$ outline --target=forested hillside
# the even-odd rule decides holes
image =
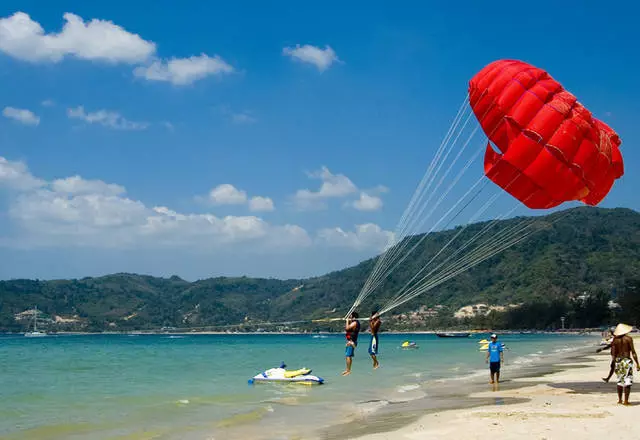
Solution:
[[[287,280],[219,277],[189,282],[178,277],[162,278],[132,274],[115,274],[103,277],[66,280],[9,280],[0,282],[0,331],[23,331],[29,323],[29,314],[16,315],[37,306],[43,313],[43,324],[50,330],[83,330],[87,331],[201,327],[241,323],[272,322],[342,316],[348,310],[377,261],[372,259],[351,268],[304,280]],[[558,299],[563,300],[583,292],[605,292],[607,296],[624,286],[627,281],[640,276],[640,213],[626,209],[575,208],[569,211],[538,218],[537,223],[543,227],[529,238],[432,290],[393,310],[392,314],[441,305],[440,312],[449,319],[453,311],[463,305],[481,303],[496,305],[547,302]],[[372,306],[384,304],[401,287],[446,243],[459,232],[460,228],[430,234],[365,302],[360,309],[361,314],[368,315]],[[473,237],[487,222],[468,226],[456,240],[461,243]],[[495,226],[499,229],[514,225],[523,219],[509,219]],[[411,237],[416,242],[422,237]]]

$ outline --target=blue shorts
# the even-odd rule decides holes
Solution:
[[[353,357],[354,355],[355,350],[355,346],[353,345],[347,345],[346,348],[345,353],[345,357]]]
[[[378,353],[378,336],[376,335],[371,337],[368,353],[371,355],[377,355]]]

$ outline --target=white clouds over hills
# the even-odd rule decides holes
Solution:
[[[387,242],[390,233],[372,224],[358,225],[352,233],[338,228],[323,228],[312,236],[303,228],[295,224],[274,225],[257,216],[217,216],[211,213],[180,213],[164,206],[147,206],[141,201],[129,198],[123,186],[98,180],[87,180],[77,175],[49,181],[33,176],[25,164],[0,157],[0,189],[10,190],[9,217],[20,229],[20,235],[2,241],[16,246],[29,247],[53,246],[58,247],[80,246],[85,247],[127,249],[133,248],[184,247],[213,251],[232,245],[234,252],[241,252],[244,245],[253,252],[260,250],[266,251],[307,248],[311,246],[339,246],[359,251],[365,249],[378,252]],[[222,200],[238,202],[243,198],[255,210],[265,210],[270,204],[265,197],[246,198],[246,194],[230,186],[217,194]]]

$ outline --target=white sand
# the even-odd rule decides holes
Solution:
[[[397,431],[364,436],[360,440],[397,440],[410,439],[415,440],[438,439],[467,440],[496,438],[502,440],[516,439],[557,440],[563,439],[600,440],[614,436],[619,438],[640,439],[640,374],[634,369],[635,384],[632,388],[630,400],[631,406],[617,405],[616,378],[615,373],[607,385],[600,379],[608,374],[611,358],[608,350],[599,354],[595,354],[579,364],[588,368],[573,369],[539,378],[514,379],[514,381],[535,382],[540,384],[509,391],[491,390],[491,385],[487,384],[488,391],[472,395],[471,397],[511,397],[532,399],[524,403],[486,406],[472,409],[454,410],[426,415],[416,422]],[[640,339],[634,338],[637,352],[640,348]],[[508,379],[508,368],[503,368],[504,379]]]

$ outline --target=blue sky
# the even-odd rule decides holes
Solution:
[[[36,278],[81,277],[121,271],[200,278],[221,275],[299,277],[320,274],[352,265],[379,252],[387,241],[466,94],[468,80],[487,63],[502,58],[518,58],[549,71],[590,110],[620,133],[626,171],[601,206],[640,209],[634,189],[640,187],[635,168],[640,161],[635,126],[640,116],[637,86],[638,5],[631,3],[620,9],[592,1],[487,4],[480,2],[408,2],[399,7],[387,2],[327,2],[315,7],[280,1],[277,6],[245,1],[215,4],[162,2],[6,1],[0,7],[0,156],[0,278],[31,277]],[[456,200],[481,174],[480,160],[465,175],[448,200]],[[513,204],[503,197],[483,217],[494,217]]]

